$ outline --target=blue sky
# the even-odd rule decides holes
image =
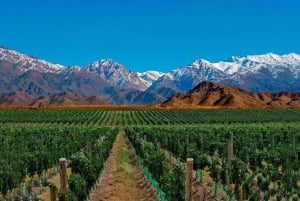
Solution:
[[[129,69],[135,71],[155,70],[166,71],[191,63],[195,59],[204,58],[210,61],[217,61],[226,59],[233,55],[240,56],[251,54],[261,54],[271,52],[281,54],[293,52],[300,53],[300,1],[296,0],[171,0],[37,0],[12,0],[6,1],[2,0],[0,16],[0,44],[23,53],[36,56],[54,63],[59,63],[67,66],[74,65],[84,66],[96,60],[110,58],[124,65]]]

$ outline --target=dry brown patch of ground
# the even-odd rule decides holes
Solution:
[[[41,194],[37,196],[40,199],[44,201],[50,201],[50,189],[47,185],[47,187],[35,187],[36,190],[40,190]],[[60,189],[60,175],[58,172],[58,174],[52,177],[47,180],[48,182],[54,185],[59,189]],[[69,167],[67,171],[68,173],[66,174],[70,175],[71,174],[71,170]]]

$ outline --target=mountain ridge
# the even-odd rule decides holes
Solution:
[[[85,67],[75,66],[66,67],[58,64],[53,64],[49,62],[25,55],[9,49],[0,47],[0,95],[18,91],[33,97],[38,98],[63,92],[80,94],[85,97],[99,96],[110,104],[153,104],[167,100],[173,93],[188,91],[196,86],[203,81],[208,81],[241,88],[255,92],[260,92],[264,91],[275,92],[284,91],[295,92],[300,91],[300,55],[293,53],[287,54],[282,56],[272,53],[261,55],[253,55],[240,57],[234,56],[227,60],[212,63],[204,59],[199,59],[192,62],[188,65],[180,67],[166,73],[156,71],[136,72],[129,70],[124,66],[110,59],[104,59],[93,62]]]
[[[270,53],[263,55],[256,55],[241,57],[235,57],[231,59],[231,62],[227,61],[223,61],[212,63],[203,59],[196,60],[190,64],[169,72],[152,84],[156,87],[170,85],[174,88],[180,91],[188,91],[202,81],[210,81],[232,86],[241,87],[249,90],[258,92],[265,91],[277,92],[280,91],[291,91],[293,92],[300,91],[300,55],[293,53],[280,56],[272,53]],[[273,84],[268,87],[267,83],[261,81],[271,82]],[[192,84],[188,85],[183,84],[187,82],[191,83],[192,80]],[[277,83],[279,87],[275,87]],[[290,83],[284,83],[288,81]]]
[[[206,81],[200,83],[195,87],[191,90],[187,92],[180,92],[175,94],[170,98],[158,106],[165,108],[300,108],[300,93],[280,92],[276,93],[264,92],[258,93],[252,92],[239,88],[222,85]]]
[[[79,94],[68,92],[64,92],[48,95],[50,96],[42,96],[38,98],[29,95],[24,92],[14,91],[14,92],[3,94],[0,97],[0,105],[5,106],[29,106],[33,108],[42,108],[54,106],[60,106],[93,105],[107,105],[107,102],[99,97],[95,96],[89,97],[85,97]]]

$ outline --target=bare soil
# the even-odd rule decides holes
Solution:
[[[38,196],[38,198],[44,201],[50,201],[50,188],[48,187],[41,187],[43,192],[43,193]],[[60,188],[60,175],[58,174],[53,177],[49,179],[48,178],[48,182],[52,183],[53,184],[59,188]]]
[[[38,190],[42,193],[37,196],[37,197],[42,200],[45,201],[50,201],[50,189],[47,185],[47,187],[34,187],[34,189],[32,190],[36,191],[34,190]],[[60,175],[58,172],[58,174],[52,177],[47,180],[48,182],[54,185],[59,189],[60,189]],[[67,170],[68,177],[69,177],[71,173],[71,169],[69,167]],[[49,171],[53,171],[55,170],[51,170]]]
[[[115,141],[110,155],[108,159],[106,168],[104,170],[99,184],[94,191],[90,194],[90,201],[159,201],[159,199],[156,192],[150,184],[146,179],[144,175],[140,166],[138,165],[137,160],[130,147],[126,141],[125,133],[121,130],[117,137],[116,141]]]

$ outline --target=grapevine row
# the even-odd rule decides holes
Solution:
[[[162,147],[170,151],[175,155],[184,160],[189,157],[194,158],[194,168],[201,173],[205,169],[209,170],[211,177],[214,179],[216,187],[220,183],[223,185],[228,197],[234,196],[236,200],[241,200],[256,199],[261,198],[267,200],[274,195],[278,199],[289,198],[297,200],[300,196],[299,186],[300,176],[299,158],[300,156],[300,128],[299,124],[273,124],[269,126],[253,124],[237,124],[233,125],[206,125],[187,127],[182,126],[176,127],[135,127],[127,128],[126,132],[132,140],[141,139],[146,136],[148,141],[153,143],[160,142]],[[233,150],[234,156],[229,154],[229,144],[233,143]],[[256,181],[256,186],[251,186],[253,181]],[[234,141],[230,142],[231,136]],[[138,147],[140,145],[134,144]]]
[[[223,124],[246,123],[266,123],[285,122],[283,123],[299,122],[300,110],[132,110],[124,111],[102,110],[83,110],[0,110],[0,123],[5,124],[43,124],[76,125],[87,125],[110,126],[129,126],[162,125],[182,125],[213,124]]]
[[[0,177],[0,190],[4,198],[8,192],[13,190],[12,189],[19,186],[21,182],[25,181],[26,176],[33,177],[36,173],[39,177],[51,167],[56,166],[58,158],[64,157],[69,159],[72,154],[77,152],[87,144],[93,144],[98,139],[100,135],[104,135],[111,128],[105,128],[73,126],[64,127],[62,126],[17,126],[5,125],[0,128]],[[31,187],[32,185],[32,180],[31,178]]]

